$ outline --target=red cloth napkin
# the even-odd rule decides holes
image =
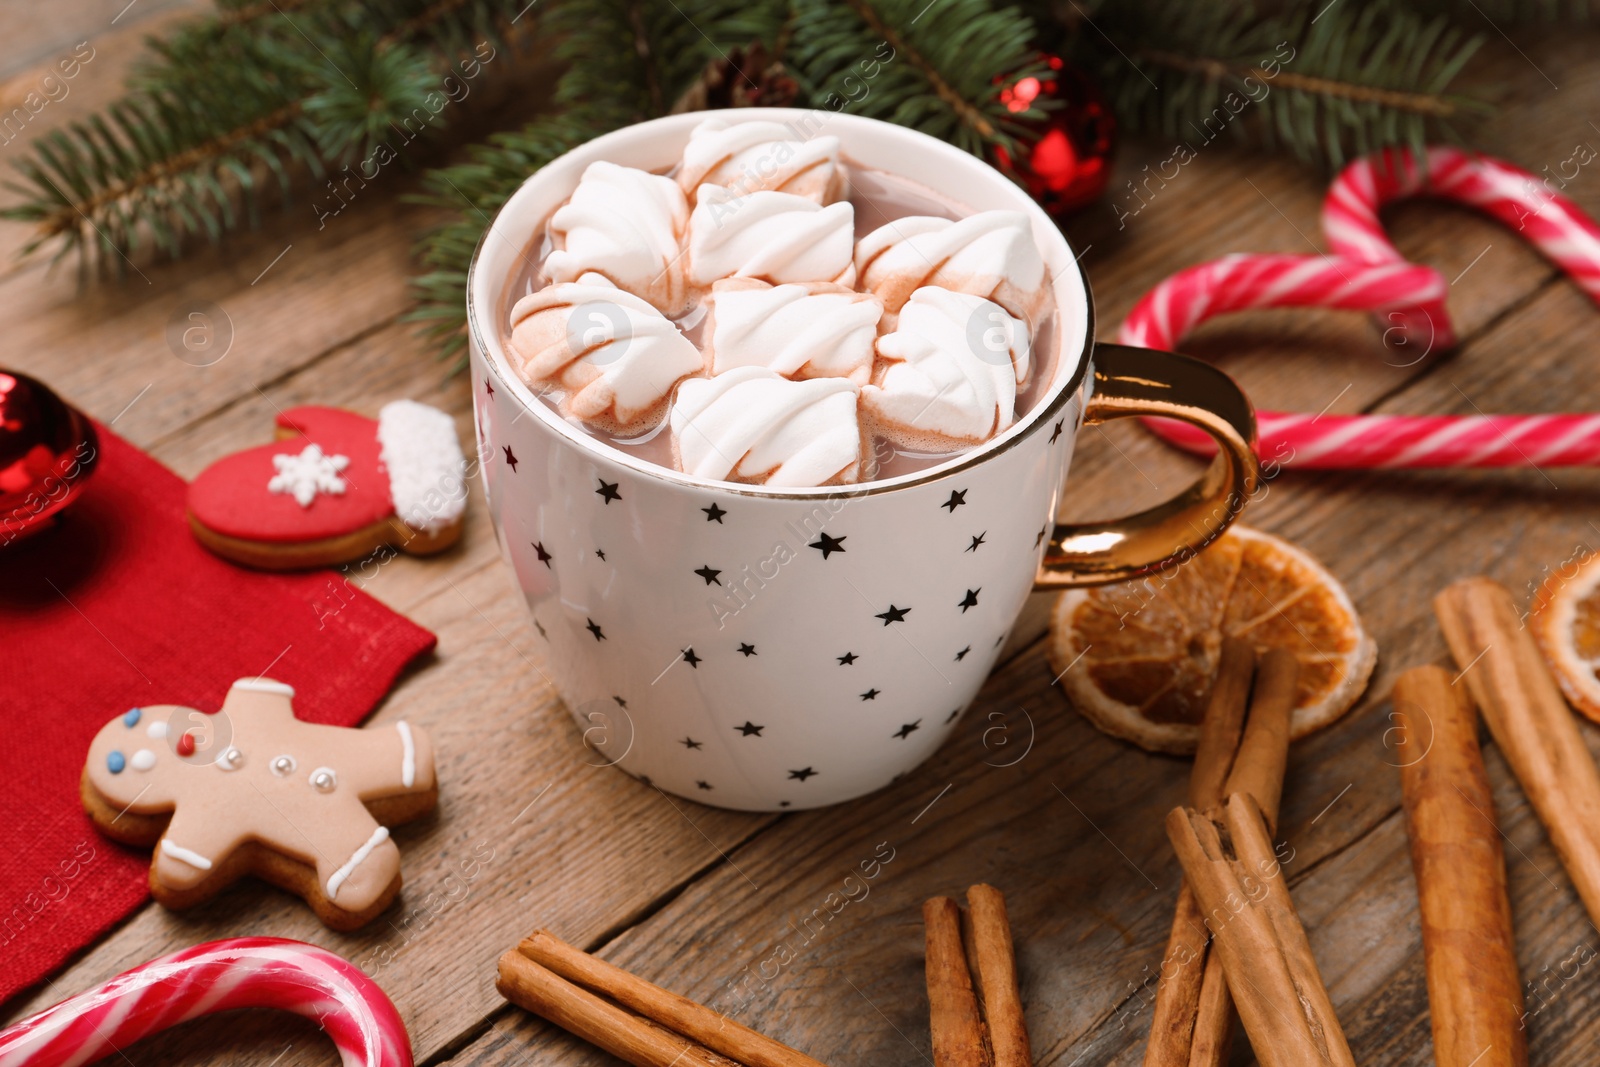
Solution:
[[[407,663],[436,644],[435,637],[328,571],[281,575],[248,571],[211,555],[196,542],[185,524],[185,482],[139,450],[100,426],[101,460],[86,490],[54,527],[0,551],[0,813],[0,1001],[35,983],[146,900],[149,852],[118,845],[98,834],[82,810],[77,788],[88,746],[101,725],[133,706],[171,703],[215,710],[237,677],[265,674],[296,687],[295,712],[310,721],[352,726],[374,709]]]

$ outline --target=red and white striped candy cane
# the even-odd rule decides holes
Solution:
[[[1532,174],[1501,162],[1447,148],[1429,149],[1425,174],[1404,150],[1392,150],[1351,165],[1335,180],[1325,205],[1324,224],[1338,257],[1233,256],[1185,270],[1161,283],[1135,306],[1118,337],[1125,343],[1176,349],[1190,329],[1216,314],[1256,307],[1366,307],[1379,312],[1388,337],[1429,350],[1452,345],[1456,337],[1445,309],[1443,276],[1417,274],[1388,241],[1377,213],[1383,205],[1402,196],[1425,195],[1453,199],[1483,210],[1523,233],[1549,258],[1571,274],[1590,296],[1600,302],[1600,226],[1569,200],[1550,191]],[[1321,469],[1600,465],[1600,415],[1342,416],[1262,411],[1258,413],[1258,452],[1278,465]],[[1202,455],[1215,451],[1209,437],[1182,424],[1147,419],[1147,425],[1172,442]],[[1362,272],[1373,267],[1396,270],[1387,294],[1380,276]]]
[[[1409,149],[1389,149],[1352,163],[1333,181],[1323,205],[1322,226],[1334,254],[1373,263],[1405,262],[1389,240],[1379,216],[1380,208],[1397,200],[1415,196],[1449,199],[1486,213],[1526,237],[1544,256],[1564,270],[1593,299],[1600,303],[1600,225],[1572,201],[1549,188],[1538,176],[1508,163],[1447,146],[1427,148],[1424,168]],[[1435,337],[1436,348],[1455,344],[1441,296],[1436,305],[1419,305],[1409,311],[1427,314],[1441,331]]]
[[[290,1011],[316,1021],[335,1042],[345,1067],[412,1067],[410,1041],[397,1011],[382,989],[357,967],[329,951],[301,942],[280,938],[246,937],[209,942],[165,956],[123,973],[98,988],[69,999],[0,1032],[0,1067],[73,1067],[123,1049],[147,1035],[204,1014],[239,1008],[269,1007]]]

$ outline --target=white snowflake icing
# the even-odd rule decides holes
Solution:
[[[268,492],[290,494],[302,508],[309,507],[319,493],[344,494],[348,483],[338,475],[349,465],[349,457],[342,455],[326,455],[317,444],[308,444],[298,455],[282,454],[273,456],[273,464],[278,473],[268,482]]]

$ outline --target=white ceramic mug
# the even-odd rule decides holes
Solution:
[[[1254,414],[1233,381],[1209,366],[1168,353],[1092,344],[1092,310],[1086,281],[1060,231],[1024,192],[977,158],[925,135],[879,121],[829,112],[748,108],[738,117],[788,122],[804,134],[836,134],[850,163],[910,178],[971,209],[1025,211],[1054,283],[1057,353],[1035,355],[1054,377],[1028,414],[991,442],[934,468],[845,488],[779,489],[702,480],[633,457],[567,423],[519,380],[504,350],[512,291],[531,238],[597,159],[657,171],[671,167],[703,114],[682,114],[635,125],[591,141],[534,173],[500,211],[473,259],[468,299],[476,428],[488,503],[501,545],[548,649],[549,672],[592,747],[624,770],[669,792],[717,806],[748,810],[802,809],[842,801],[879,789],[932,754],[976,695],[1030,591],[1120,579],[1157,570],[1208,542],[1230,523],[1255,485]],[[1077,432],[1084,423],[1138,414],[1166,415],[1199,425],[1219,441],[1218,457],[1198,482],[1174,500],[1128,519],[1069,528],[1053,522]]]

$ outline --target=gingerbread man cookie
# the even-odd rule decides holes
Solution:
[[[357,928],[383,912],[401,888],[400,855],[386,827],[421,816],[436,806],[437,790],[432,748],[426,733],[403,722],[366,730],[307,723],[294,717],[291,686],[262,677],[236,680],[215,716],[175,704],[134,708],[107,723],[93,740],[81,782],[82,799],[93,822],[110,837],[134,845],[156,845],[149,878],[153,897],[176,910],[204,902],[244,874],[253,874],[303,897],[327,926],[344,931]]]
[[[227,455],[203,470],[189,487],[187,504],[190,527],[199,541],[216,554],[253,567],[276,570],[324,566],[357,560],[386,544],[416,556],[440,552],[460,538],[466,501],[465,463],[452,419],[442,411],[408,399],[385,404],[376,420],[342,409],[313,406],[294,407],[277,415],[277,441]]]

